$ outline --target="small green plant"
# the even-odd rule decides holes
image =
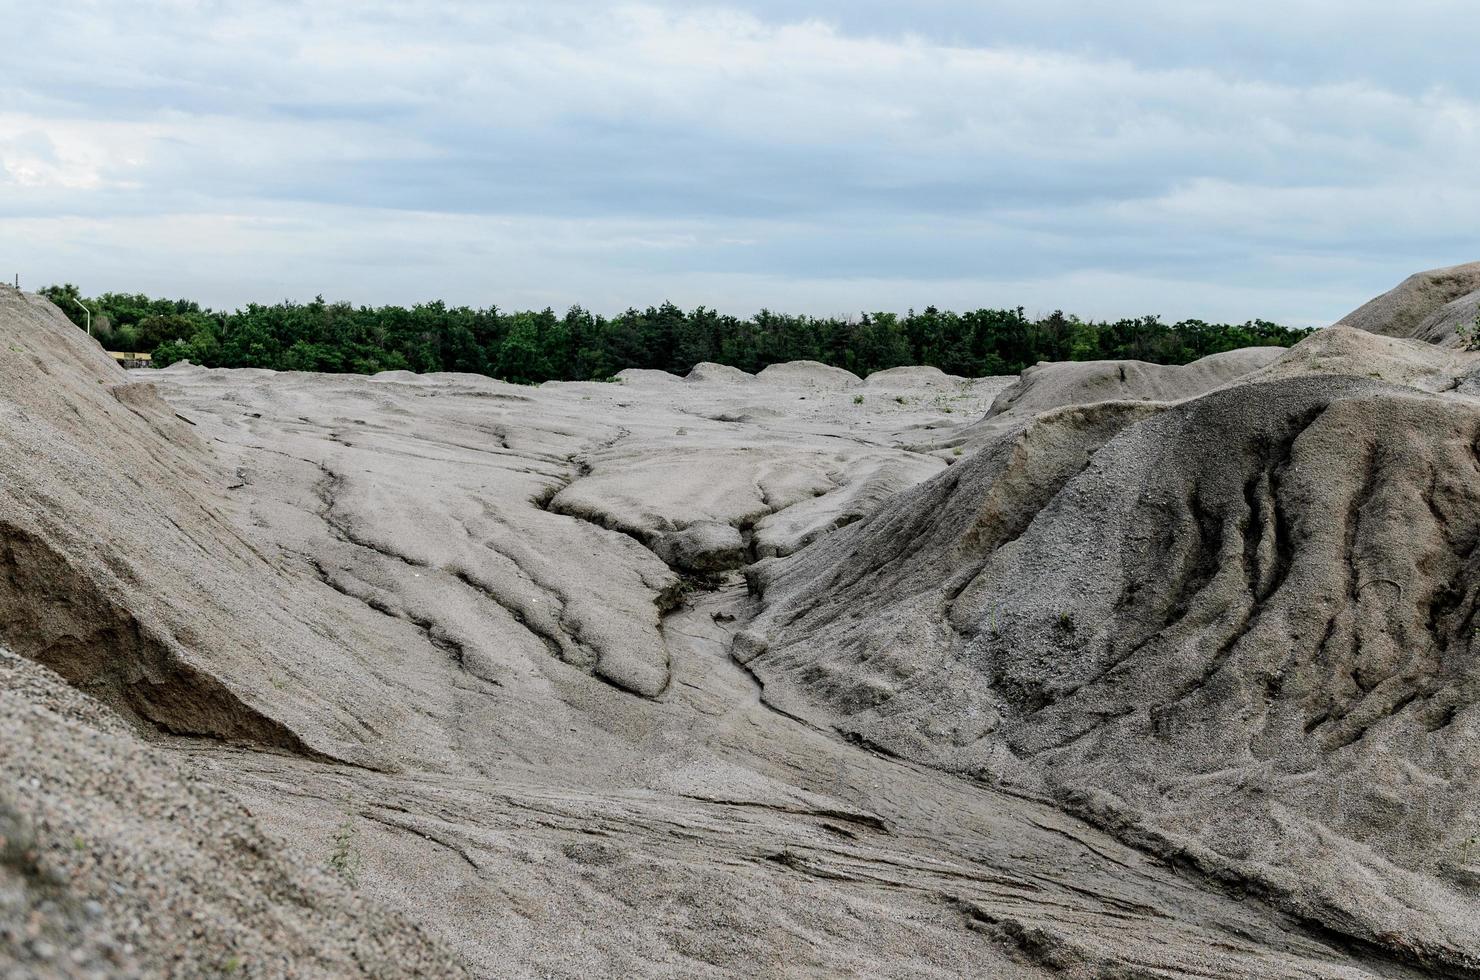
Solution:
[[[1457,335],[1464,345],[1464,349],[1472,351],[1480,350],[1480,311],[1477,311],[1476,317],[1471,323],[1462,325],[1456,329]]]
[[[895,396],[894,401],[900,405],[904,405],[908,404],[908,399],[902,395],[898,395],[900,396]]]
[[[1061,612],[1058,617],[1058,627],[1069,632],[1074,629],[1074,621],[1072,615],[1068,612]]]
[[[864,397],[862,394],[858,394],[853,397],[853,404],[858,405],[862,405],[864,402]]]
[[[334,847],[328,859],[329,868],[338,875],[351,887],[357,887],[363,860],[357,842],[357,829],[351,815],[337,829],[333,837]]]
[[[960,446],[953,448],[953,456],[959,457],[963,454],[963,450]]]

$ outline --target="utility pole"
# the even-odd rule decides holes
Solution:
[[[91,328],[90,324],[91,318],[91,311],[75,297],[70,297],[74,303],[84,310],[86,317],[86,327],[88,335],[91,336]]]

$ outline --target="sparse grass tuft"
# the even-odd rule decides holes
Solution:
[[[1473,323],[1459,326],[1456,331],[1457,335],[1464,345],[1464,349],[1471,351],[1480,350],[1480,313],[1477,314]]]
[[[357,829],[353,821],[353,817],[349,815],[336,831],[333,838],[334,846],[328,860],[329,868],[353,888],[358,886],[360,872],[363,866],[363,859],[357,843]]]
[[[1459,845],[1460,858],[1460,862],[1466,865],[1470,864],[1473,856],[1473,851],[1477,844],[1480,844],[1480,837],[1472,836],[1461,841]]]

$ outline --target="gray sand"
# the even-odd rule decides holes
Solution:
[[[1400,977],[1474,965],[1473,728],[1468,553],[1480,531],[1474,502],[1475,356],[1344,330],[1311,338],[1309,350],[1239,352],[1175,371],[1134,364],[1038,369],[1016,382],[901,368],[865,379],[806,362],[761,371],[623,372],[621,382],[520,387],[467,375],[355,377],[191,368],[127,375],[44,301],[0,290],[0,559],[0,642],[25,659],[0,657],[8,752],[0,768],[0,832],[25,843],[0,852],[0,973],[288,976],[444,974],[443,956],[480,976],[685,975]]]
[[[1473,324],[1480,309],[1480,262],[1416,273],[1393,289],[1375,298],[1341,319],[1336,325],[1390,336],[1412,338],[1444,346],[1459,346],[1456,328]]]

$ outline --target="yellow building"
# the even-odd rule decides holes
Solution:
[[[145,352],[119,352],[109,351],[108,353],[126,369],[151,367],[152,362],[152,354]]]

